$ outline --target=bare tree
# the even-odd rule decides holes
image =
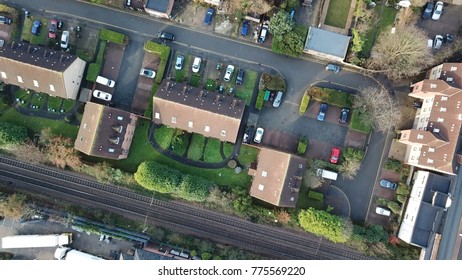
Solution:
[[[358,159],[351,157],[349,157],[341,164],[339,170],[344,178],[350,180],[354,179],[356,176],[361,166],[361,161]]]
[[[417,75],[425,68],[432,64],[433,60],[431,49],[427,47],[428,36],[426,32],[413,25],[406,25],[402,26],[398,26],[393,33],[391,31],[383,32],[380,34],[372,50],[371,57],[366,63],[370,69],[380,70],[392,80],[396,80]]]
[[[25,196],[21,194],[13,194],[5,198],[0,199],[0,216],[3,216],[8,217],[14,219],[20,219],[24,214],[29,212],[30,210],[26,203],[26,196]]]
[[[73,141],[69,138],[64,137],[60,136],[55,136],[49,140],[49,142],[46,147],[48,158],[51,162],[55,166],[63,169],[69,167],[75,169],[81,166],[82,164],[81,160],[77,152],[74,148]]]
[[[389,130],[399,122],[401,118],[401,113],[396,103],[389,95],[387,91],[384,87],[368,87],[361,90],[358,95],[355,96],[353,107],[361,111],[363,118],[363,122],[371,122],[376,131],[383,133]]]
[[[312,168],[308,168],[305,172],[303,178],[304,183],[306,184],[308,188],[313,189],[315,189],[321,186],[323,182],[322,178],[316,175],[315,171],[316,170]]]

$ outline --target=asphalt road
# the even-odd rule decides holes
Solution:
[[[320,83],[327,84],[332,87],[353,90],[368,86],[377,85],[374,80],[361,74],[342,70],[338,75],[324,70],[325,62],[317,62],[304,59],[298,59],[276,54],[260,45],[238,41],[220,35],[200,32],[184,26],[177,25],[173,22],[152,17],[129,10],[120,10],[73,0],[33,0],[22,0],[8,1],[0,0],[0,2],[27,9],[33,12],[45,13],[49,16],[66,17],[75,18],[90,25],[102,26],[126,34],[129,38],[132,45],[128,46],[122,65],[120,77],[137,77],[137,70],[142,59],[140,55],[142,41],[154,38],[160,29],[176,35],[176,41],[168,44],[174,49],[183,49],[200,54],[211,56],[220,56],[227,60],[237,64],[246,64],[253,63],[255,67],[271,68],[284,76],[287,84],[287,92],[284,97],[284,104],[300,104],[301,95],[311,84]],[[372,192],[384,147],[384,136],[379,134],[373,134],[369,147],[373,148],[372,153],[368,153],[361,169],[355,181],[337,181],[336,185],[344,190],[350,201],[351,206],[352,220],[358,222],[364,222],[367,214],[368,200]],[[116,104],[126,109],[129,105],[130,96],[134,91],[136,84],[136,78],[121,81],[115,95],[125,97]],[[286,108],[283,103],[280,109]]]

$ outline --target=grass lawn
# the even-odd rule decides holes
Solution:
[[[47,95],[43,93],[34,93],[31,100],[30,104],[31,108],[33,105],[34,107],[36,106],[38,107],[34,109],[40,109],[44,106],[46,99]]]
[[[152,160],[189,174],[193,174],[201,176],[223,186],[236,186],[249,187],[252,178],[245,173],[247,172],[242,172],[239,174],[235,174],[234,170],[229,168],[215,169],[207,169],[197,168],[182,164],[160,154],[149,144],[148,138],[149,120],[142,119],[138,123],[133,139],[128,158],[120,161],[112,161],[108,160],[113,166],[132,173],[136,172],[139,164],[145,161]]]
[[[209,137],[204,153],[204,161],[207,162],[215,163],[223,161],[223,159],[220,152],[220,143],[221,143],[218,139],[210,138]]]
[[[158,144],[164,149],[168,149],[170,146],[171,142],[176,130],[172,128],[166,126],[163,126],[156,128],[154,132],[154,136]]]
[[[201,159],[205,142],[205,138],[203,135],[197,134],[193,134],[190,145],[189,146],[187,157],[190,159],[195,160],[197,161]]]
[[[232,155],[234,147],[234,145],[230,143],[224,143],[223,146],[223,150],[226,157],[230,156],[231,155]]]
[[[318,210],[324,210],[323,204],[322,201],[310,198],[308,195],[310,189],[303,184],[302,185],[299,194],[298,200],[296,206],[297,209],[307,209],[310,207],[312,207]]]
[[[58,97],[49,96],[47,103],[48,110],[49,109],[54,109],[57,113],[63,100],[62,98]]]
[[[351,107],[354,98],[352,94],[338,90],[326,88],[317,87],[313,87],[308,90],[308,94],[314,99],[318,101],[325,102],[336,106],[343,107]]]
[[[241,86],[237,86],[235,95],[239,98],[245,100],[246,104],[250,105],[251,100],[256,82],[257,82],[257,72],[246,70],[245,74],[244,75],[244,82]]]
[[[30,93],[27,90],[23,89],[19,89],[13,94],[15,94],[15,98],[16,100],[28,102],[30,97]]]
[[[350,127],[351,129],[363,132],[368,133],[371,131],[371,126],[369,125],[365,125],[362,120],[363,116],[360,112],[359,110],[353,110],[353,111],[350,123]]]
[[[62,121],[51,120],[43,118],[28,116],[23,115],[17,112],[14,108],[11,108],[6,111],[0,116],[0,122],[8,122],[27,127],[29,129],[35,133],[40,132],[44,128],[49,127],[52,133],[56,135],[62,135],[74,139],[77,137],[78,127],[69,124]]]
[[[248,167],[249,165],[250,167],[250,163],[254,162],[257,160],[258,154],[260,150],[257,148],[252,147],[247,145],[242,145],[240,149],[240,152],[238,158],[239,162],[243,165]]]
[[[216,80],[209,78],[208,80],[207,78],[206,85],[206,89],[210,91],[215,91],[217,88],[217,84]]]
[[[25,18],[24,23],[24,25],[22,30],[21,39],[22,40],[30,42],[32,44],[44,46],[46,45],[46,39],[47,41],[49,19],[38,17],[31,16],[30,19]],[[34,36],[31,32],[32,25],[35,20],[39,20],[41,22],[41,26],[39,36]]]
[[[371,18],[372,24],[371,22],[372,27],[365,35],[365,41],[363,47],[360,54],[364,57],[369,57],[371,51],[374,43],[376,34],[378,35],[378,32],[381,32],[392,26],[397,13],[397,10],[392,7],[384,7],[379,21],[377,21],[378,17],[378,13],[380,12],[380,4],[375,9],[376,11],[375,16]]]
[[[62,112],[66,112],[73,108],[75,106],[76,102],[75,100],[63,99],[62,109],[64,111]]]
[[[193,73],[191,76],[190,80],[190,84],[195,87],[199,87],[201,82],[202,77],[200,75]]]
[[[345,28],[347,21],[351,4],[351,0],[330,0],[329,5],[324,23],[324,24],[337,27],[340,28]]]

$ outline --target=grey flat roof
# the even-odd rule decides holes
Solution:
[[[329,31],[317,28],[311,27],[310,26],[307,38],[305,44],[305,50],[311,50],[335,56],[341,58],[342,60],[345,58],[347,51],[349,45],[350,37]]]
[[[170,0],[148,0],[145,6],[145,7],[156,11],[163,12],[165,13],[166,12],[169,5]]]

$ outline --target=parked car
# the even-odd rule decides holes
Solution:
[[[166,32],[161,31],[161,32],[158,33],[158,38],[163,40],[174,41],[175,39],[175,38],[174,34]]]
[[[442,45],[443,41],[443,36],[441,35],[436,35],[434,41],[434,43],[433,48],[436,49],[440,49]]]
[[[257,127],[256,133],[254,138],[254,142],[257,143],[261,143],[264,132],[264,129],[260,127],[258,129]]]
[[[273,107],[278,108],[280,106],[282,99],[283,93],[282,91],[278,91],[278,92],[275,99],[274,98]]]
[[[111,101],[112,97],[113,96],[109,93],[102,91],[98,90],[94,90],[93,92],[93,96],[96,98],[106,101]]]
[[[434,2],[431,1],[427,3],[423,13],[422,16],[423,19],[427,19],[431,17],[432,15],[433,10],[434,6]]]
[[[233,74],[234,70],[235,69],[233,65],[228,65],[228,68],[227,66],[226,71],[224,77],[224,81],[228,82],[230,81]]]
[[[248,126],[244,135],[243,142],[245,143],[249,143],[250,139],[252,139],[254,135],[254,130],[256,129],[252,126]]]
[[[184,60],[184,56],[180,55],[178,55],[176,59],[175,65],[175,69],[177,70],[181,70],[183,66]]]
[[[438,1],[435,6],[432,16],[432,20],[439,20],[441,16],[443,9],[444,3],[442,1]]]
[[[115,86],[115,82],[114,81],[102,76],[97,76],[96,81],[98,83],[106,86],[112,88]]]
[[[8,17],[4,16],[0,16],[0,24],[4,24],[9,25],[12,23],[12,19]]]
[[[448,43],[452,43],[454,40],[454,35],[452,34],[446,34],[444,40],[444,42]]]
[[[348,108],[343,108],[340,113],[340,115],[339,122],[344,124],[345,123],[347,122],[349,110]]]
[[[195,58],[192,65],[192,72],[194,73],[198,73],[200,70],[201,62],[201,58],[199,57],[195,57]]]
[[[397,185],[398,184],[389,181],[385,179],[381,179],[379,183],[381,187],[387,188],[392,190],[396,189]]]
[[[57,24],[58,24],[57,20],[52,20],[50,21],[48,37],[52,39],[56,38]]]
[[[336,147],[334,147],[333,149],[332,147],[330,158],[330,163],[335,164],[339,163],[338,162],[338,161],[340,154],[340,149]]]
[[[328,64],[325,69],[327,70],[325,71],[333,71],[335,73],[339,73],[341,69],[340,66],[333,64]]]
[[[210,25],[212,21],[213,17],[215,13],[215,9],[211,8],[209,8],[206,12],[205,16],[204,21],[205,24]]]
[[[63,31],[62,33],[60,42],[61,48],[66,49],[68,48],[69,41],[69,37],[70,35],[69,31],[65,30],[67,31]]]
[[[140,71],[140,75],[148,78],[155,78],[156,74],[156,72],[154,70],[146,68],[142,68]]]
[[[237,85],[241,85],[243,83],[245,71],[244,69],[240,68],[238,71],[238,73],[236,79],[236,83]]]
[[[320,108],[319,112],[317,116],[317,120],[320,121],[324,121],[326,112],[327,110],[327,105],[326,103],[322,103],[320,106]]]
[[[41,22],[39,20],[35,20],[32,25],[31,32],[34,35],[38,36],[40,34]]]
[[[391,214],[390,210],[380,207],[376,207],[376,213],[383,216],[390,216]]]
[[[268,35],[269,25],[266,23],[264,23],[261,28],[260,35],[257,40],[258,43],[264,43],[266,39],[267,33]]]
[[[58,30],[62,30],[63,28],[63,21],[59,20],[57,24],[57,28]]]
[[[249,27],[250,26],[250,22],[249,20],[245,20],[242,25],[241,32],[241,36],[245,36],[243,37],[247,36]]]

